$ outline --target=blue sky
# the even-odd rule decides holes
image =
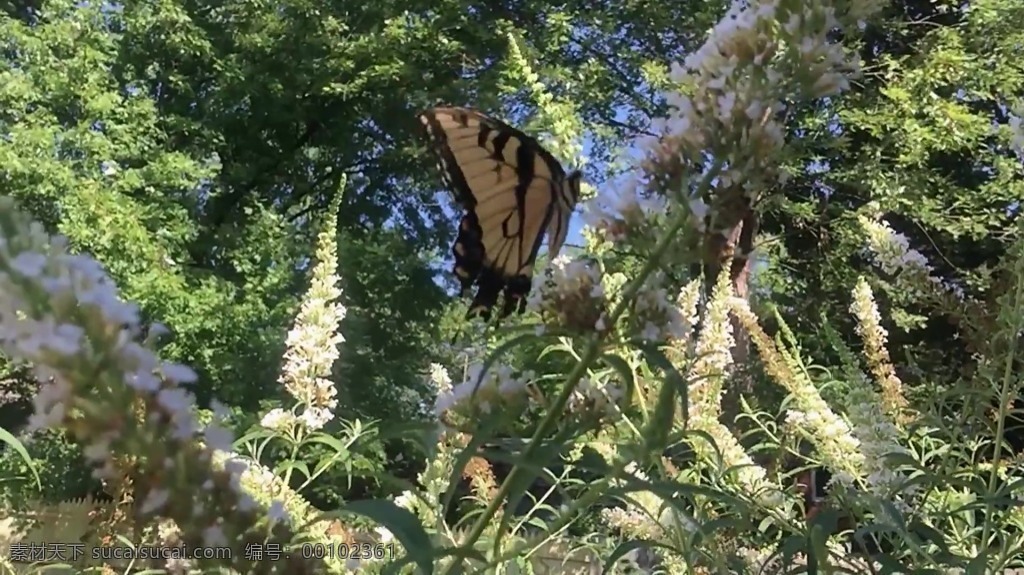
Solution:
[[[579,212],[579,208],[577,208],[572,217],[570,224],[569,234],[567,238],[567,244],[582,245],[583,241],[581,233],[583,225],[583,219]]]
[[[566,240],[566,244],[577,245],[582,245],[583,243],[581,232],[583,225],[583,221],[579,204],[574,211],[570,221],[569,233]],[[591,151],[594,147],[594,142],[587,134],[582,139],[582,151],[585,156],[591,157]],[[562,158],[562,160],[569,170],[571,166],[578,168],[578,160],[575,158]],[[604,173],[606,166],[602,163],[598,162],[593,165],[599,172]],[[600,189],[600,182],[589,181],[588,183],[595,188],[595,191]],[[617,110],[617,116],[626,117],[625,109]]]

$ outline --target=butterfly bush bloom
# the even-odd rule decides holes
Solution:
[[[678,87],[663,94],[670,111],[667,117],[656,120],[652,128],[655,135],[638,139],[641,157],[636,175],[627,176],[620,184],[584,205],[587,226],[584,235],[606,241],[639,240],[675,207],[683,210],[699,232],[723,210],[744,202],[749,205],[756,191],[775,181],[778,155],[785,143],[781,115],[793,93],[818,98],[836,95],[848,87],[847,75],[858,72],[858,61],[848,58],[841,45],[827,42],[827,33],[840,26],[861,21],[884,5],[880,2],[861,2],[839,15],[830,2],[799,2],[783,0],[736,1],[712,31],[701,48],[670,68],[670,78]],[[675,197],[707,169],[709,154],[722,167],[716,186],[720,197],[712,195],[710,207],[703,196]],[[717,223],[715,232],[728,237],[737,224],[728,217]],[[668,196],[678,200],[673,204],[667,201]]]
[[[684,352],[692,336],[695,327],[699,318],[698,311],[698,307],[701,291],[702,283],[700,279],[696,279],[691,281],[682,288],[676,298],[676,307],[682,320],[682,329],[675,339],[677,346],[681,346]]]
[[[867,283],[861,278],[854,289],[851,310],[857,321],[857,330],[864,342],[865,354],[883,391],[881,395],[874,390],[868,377],[861,371],[852,355],[843,358],[844,369],[850,389],[845,397],[846,415],[852,426],[852,433],[860,443],[860,449],[864,456],[864,481],[869,492],[901,509],[909,509],[906,499],[918,491],[912,486],[904,486],[905,477],[890,464],[889,454],[910,454],[910,450],[900,444],[901,432],[895,422],[906,421],[906,403],[898,379],[887,383],[883,380],[891,373],[891,364],[888,370],[879,366],[879,361],[888,364],[888,355],[884,348],[884,330],[880,332],[880,315]],[[884,517],[887,511],[884,507],[878,517]]]
[[[309,504],[303,497],[291,489],[284,478],[276,476],[273,471],[254,460],[230,451],[217,450],[214,454],[213,460],[216,465],[240,470],[240,482],[247,494],[244,498],[247,507],[254,499],[266,507],[270,526],[279,523],[302,525],[303,534],[323,543],[336,545],[341,542],[344,535],[334,530],[332,521],[320,518],[320,512]],[[332,572],[344,572],[342,562],[339,558],[327,558],[325,561]],[[213,488],[212,482],[207,481],[201,488],[205,490]]]
[[[654,188],[672,193],[687,188],[685,177],[705,171],[709,154],[722,163],[718,181],[708,197],[686,199],[695,218],[717,223],[711,232],[728,236],[736,224],[735,207],[752,201],[760,189],[786,178],[778,169],[779,154],[785,145],[782,121],[787,101],[801,97],[822,98],[836,95],[849,87],[847,76],[860,72],[855,53],[848,55],[841,44],[827,42],[829,32],[861,20],[880,9],[882,2],[844,3],[845,12],[837,12],[832,2],[799,2],[783,0],[736,1],[710,33],[705,43],[682,62],[671,65],[670,80],[679,87],[663,94],[671,112],[652,127],[656,135],[642,138],[638,143],[645,152],[644,171],[653,175]]]
[[[903,497],[913,495],[916,490],[912,487],[905,488],[900,485],[907,479],[896,472],[888,462],[888,457],[892,454],[910,454],[909,450],[899,443],[899,429],[886,415],[881,408],[878,396],[865,385],[854,387],[847,397],[848,406],[846,414],[853,426],[852,433],[860,441],[860,449],[864,456],[863,472],[868,490],[877,496],[889,501],[905,510],[909,509]]]
[[[643,184],[634,172],[626,175],[604,195],[593,198],[585,202],[582,207],[584,225],[594,231],[596,236],[603,241],[616,243],[643,232],[652,233],[665,223],[669,205],[665,197],[653,195],[642,196]]]
[[[701,48],[670,68],[670,79],[678,86],[663,94],[670,110],[667,117],[656,120],[651,129],[656,134],[637,141],[641,156],[637,172],[584,206],[587,228],[584,235],[607,241],[640,240],[674,209],[682,209],[697,231],[704,232],[707,222],[716,222],[713,232],[728,238],[736,227],[735,206],[749,205],[759,190],[785,176],[777,173],[778,157],[785,144],[781,113],[787,108],[783,102],[796,94],[818,98],[836,95],[848,87],[847,75],[859,72],[857,60],[849,58],[841,45],[827,42],[829,31],[862,20],[880,9],[882,2],[861,2],[838,15],[830,2],[798,2],[783,0],[736,1],[712,31]],[[705,196],[679,195],[707,170],[710,155],[721,168],[713,192]]]
[[[656,540],[663,536],[665,529],[659,521],[665,503],[662,498],[650,491],[640,490],[631,492],[627,504],[623,507],[608,508],[601,511],[601,517],[609,525],[619,530],[628,536],[639,539]],[[641,481],[650,481],[647,475],[640,471],[634,463],[630,463],[624,471],[632,477]],[[615,486],[622,487],[627,485],[625,481],[620,479],[613,482]]]
[[[507,400],[523,398],[527,385],[536,376],[530,371],[516,373],[514,369],[506,365],[494,365],[483,374],[483,363],[476,363],[467,368],[465,380],[453,386],[450,391],[439,393],[435,401],[434,412],[438,418],[448,412],[472,405],[484,413],[490,413],[501,406]]]
[[[784,145],[784,130],[778,114],[786,109],[783,101],[794,89],[813,98],[833,96],[848,88],[847,75],[858,72],[857,61],[848,58],[841,45],[827,42],[827,33],[841,24],[833,7],[828,2],[794,2],[782,0],[735,1],[727,13],[712,30],[704,44],[681,63],[672,64],[670,79],[682,89],[665,94],[671,113],[653,127],[658,136],[644,138],[641,143],[664,173],[677,175],[680,161],[698,167],[703,163],[702,153],[709,151],[727,161],[719,188],[744,188],[748,194],[768,183],[775,170],[775,157]],[[843,21],[861,17],[852,13],[843,15]],[[877,10],[877,6],[861,10],[865,14]]]
[[[730,430],[720,421],[722,388],[732,362],[731,349],[734,343],[729,315],[729,300],[732,294],[728,270],[724,270],[720,275],[704,314],[702,329],[696,343],[688,375],[689,423],[692,429],[703,431],[713,438],[722,459],[722,469],[734,469],[734,479],[745,492],[753,495],[766,505],[774,506],[781,502],[779,491],[769,484],[765,469],[754,462]],[[680,310],[680,315],[692,317],[696,314],[699,279],[682,290],[679,300],[689,308]],[[718,459],[709,445],[699,439],[693,442],[695,451],[708,464]],[[681,353],[672,354],[678,359]]]
[[[655,342],[670,339],[679,339],[686,336],[688,328],[685,319],[673,298],[670,297],[665,287],[667,280],[663,273],[659,271],[654,273],[646,279],[644,285],[638,293],[632,310],[627,320],[632,333],[638,333],[641,339],[647,342]]]
[[[346,314],[346,308],[336,301],[342,294],[337,273],[336,226],[332,218],[318,236],[317,264],[314,268],[312,283],[292,329],[287,336],[284,363],[279,381],[304,408],[298,418],[308,430],[318,430],[335,417],[333,411],[337,405],[335,384],[328,378],[339,355],[338,345],[345,341],[338,329]],[[264,426],[276,425],[280,429],[292,424],[283,413],[276,413]]]
[[[453,383],[447,369],[442,365],[436,362],[430,364],[427,380],[429,389],[433,390],[434,400],[434,404],[430,412],[439,417],[447,410],[449,406],[445,404],[449,399],[441,400],[441,397],[451,395],[453,388]]]
[[[668,504],[662,497],[651,491],[640,489],[629,492],[628,498],[621,506],[602,510],[600,515],[604,523],[631,539],[657,541],[681,537],[688,539],[693,534],[699,531],[700,526],[692,517]],[[674,549],[668,548],[659,553],[662,566],[668,573],[678,573],[690,571],[691,565]],[[649,482],[650,478],[636,467],[636,463],[630,463],[623,471],[637,480]],[[612,484],[623,487],[628,484],[622,480],[616,480]]]
[[[790,557],[786,557],[776,548],[762,548],[740,547],[737,551],[738,559],[746,565],[748,574],[757,575],[771,575],[794,572],[794,567],[800,567],[800,573],[809,569],[807,556],[803,553],[795,553]],[[883,571],[881,564],[877,562],[869,562],[859,557],[851,557],[846,545],[837,541],[834,536],[825,541],[826,557],[817,557],[819,570],[842,573],[878,573]]]
[[[737,552],[738,557],[748,569],[747,573],[756,574],[762,574],[766,575],[785,572],[782,562],[782,556],[776,549],[770,548],[763,548],[741,547]]]
[[[594,413],[600,417],[608,417],[615,418],[620,414],[619,405],[625,395],[625,389],[617,381],[605,379],[594,380],[584,377],[579,381],[574,389],[567,406],[568,410],[573,413],[585,416]]]
[[[0,348],[12,358],[30,363],[40,383],[30,429],[63,428],[83,445],[84,453],[99,478],[116,478],[128,471],[119,468],[113,453],[145,453],[135,488],[141,515],[167,517],[181,527],[185,544],[197,547],[229,544],[237,548],[233,560],[236,569],[261,573],[316,572],[318,562],[292,557],[278,563],[251,563],[244,559],[243,545],[266,541],[266,523],[254,514],[255,504],[240,486],[240,466],[229,464],[218,470],[211,458],[218,450],[231,448],[231,432],[213,423],[201,429],[196,422],[194,397],[180,385],[196,381],[196,374],[187,366],[161,361],[140,337],[139,313],[137,307],[120,299],[116,287],[98,262],[87,256],[70,254],[65,237],[50,237],[41,225],[24,217],[9,198],[0,198]],[[292,535],[280,525],[271,529],[271,539],[286,544]],[[197,567],[215,566],[219,561],[196,559]]]
[[[607,309],[605,292],[602,282],[602,271],[596,262],[586,258],[573,259],[565,255],[560,255],[552,261],[546,274],[535,274],[532,287],[527,302],[527,309],[538,312],[546,325],[587,332],[594,330],[602,331],[608,328],[603,322]]]
[[[437,527],[443,515],[443,494],[449,489],[449,482],[454,466],[457,452],[467,445],[468,441],[465,435],[450,429],[442,423],[441,418],[451,410],[457,408],[459,403],[467,400],[472,390],[466,383],[475,384],[476,380],[472,375],[479,375],[479,366],[467,370],[467,381],[454,386],[448,371],[444,366],[434,363],[430,367],[428,376],[432,385],[437,391],[437,400],[435,404],[435,412],[438,417],[438,436],[434,455],[417,477],[422,494],[405,491],[393,501],[396,505],[414,513],[423,521],[426,527]],[[475,356],[478,350],[470,350],[470,354]],[[464,393],[455,391],[469,389]],[[495,373],[494,368],[488,373]]]
[[[910,247],[909,240],[905,235],[895,231],[885,222],[859,215],[857,219],[868,237],[866,249],[876,265],[889,275],[893,275],[900,271],[922,278],[940,290],[951,293],[958,299],[964,299],[964,294],[961,288],[932,274],[933,269],[924,255]],[[917,284],[912,282],[905,282],[900,285],[913,290]]]
[[[722,388],[732,362],[732,356],[730,351],[734,344],[731,321],[730,323],[728,301],[732,294],[728,270],[724,270],[720,274],[705,313],[704,324],[697,341],[693,362],[688,373],[691,421],[716,421],[721,414],[721,402]]]
[[[261,418],[260,424],[265,428],[276,431],[288,433],[293,433],[296,428],[300,423],[300,418],[290,411],[287,411],[281,408],[273,408]]]
[[[787,414],[787,423],[810,436],[825,464],[836,471],[832,478],[844,485],[852,485],[854,481],[864,477],[865,456],[861,451],[860,441],[854,436],[849,425],[828,406],[813,383],[791,355],[776,345],[758,323],[746,300],[734,297],[730,301],[733,314],[749,334],[765,365],[765,370],[773,380],[787,390],[794,397],[796,409],[790,409]]]
[[[902,383],[896,374],[885,346],[887,333],[881,325],[881,318],[870,287],[864,278],[859,278],[853,293],[851,311],[857,319],[856,332],[860,334],[865,345],[864,354],[882,391],[886,413],[899,422],[905,417],[903,412],[908,406],[902,387]]]
[[[554,98],[529,61],[524,55],[520,47],[520,42],[513,33],[505,34],[508,45],[507,61],[508,65],[507,72],[528,90],[534,102],[538,104],[538,114],[549,137],[545,138],[544,145],[556,155],[568,158],[583,158],[583,141],[576,136],[582,132],[582,126],[574,104],[568,101]]]
[[[171,548],[181,546],[181,533],[180,529],[172,520],[160,520],[155,529],[155,539],[157,544],[161,546]],[[183,557],[172,557],[166,560],[164,567],[165,571],[172,575],[186,575],[194,570],[194,563]]]

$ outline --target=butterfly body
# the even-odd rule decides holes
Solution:
[[[501,317],[523,310],[531,287],[534,263],[546,234],[550,259],[557,256],[567,236],[570,216],[579,198],[581,174],[577,171],[567,173],[558,161],[533,138],[502,122],[471,109],[454,107],[436,107],[421,113],[419,119],[439,160],[438,164],[444,180],[464,210],[452,251],[455,258],[454,273],[459,280],[464,293],[477,286],[469,313],[488,317],[500,294],[506,294]]]

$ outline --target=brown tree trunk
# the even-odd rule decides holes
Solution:
[[[707,293],[711,293],[725,264],[731,260],[730,281],[734,295],[747,300],[749,296],[749,278],[752,262],[750,255],[753,249],[758,226],[758,217],[746,197],[740,195],[731,201],[723,201],[716,214],[717,220],[723,224],[707,231],[704,240],[704,258]],[[733,335],[735,342],[732,355],[734,363],[738,366],[744,366],[749,355],[749,339],[737,322],[733,319]]]
[[[713,210],[715,225],[704,233],[703,253],[706,287],[709,298],[723,268],[730,262],[730,283],[735,297],[749,299],[749,278],[753,261],[751,257],[758,228],[758,215],[742,190],[730,189],[719,195]],[[749,369],[750,338],[734,316],[730,320],[734,342],[731,352],[735,372],[724,392],[722,406],[723,424],[734,429],[733,420],[740,410],[740,396],[754,393],[756,381]]]

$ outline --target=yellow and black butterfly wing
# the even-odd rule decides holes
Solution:
[[[456,274],[465,291],[475,283],[478,287],[471,306],[471,312],[487,316],[503,290],[507,296],[501,316],[509,315],[517,305],[521,308],[530,289],[533,266],[545,233],[558,210],[557,197],[559,184],[566,178],[562,166],[531,137],[495,119],[465,108],[433,108],[419,115],[438,159],[443,177],[465,210],[453,248]]]
[[[465,288],[475,282],[479,286],[471,304],[471,312],[487,316],[503,290],[507,296],[501,314],[503,318],[511,313],[516,306],[522,307],[525,303],[524,297],[530,291],[533,268],[553,206],[544,194],[550,196],[545,182],[537,180],[533,185],[525,188],[523,193],[499,195],[486,204],[478,204],[476,210],[467,210],[453,248],[456,258],[455,272]],[[460,257],[473,251],[473,245],[482,258]],[[473,269],[478,271],[474,278],[471,274]]]
[[[574,171],[565,178],[556,190],[556,209],[547,229],[548,243],[548,256],[549,260],[557,257],[567,238],[572,213],[579,199],[580,191],[581,175],[580,171]]]

